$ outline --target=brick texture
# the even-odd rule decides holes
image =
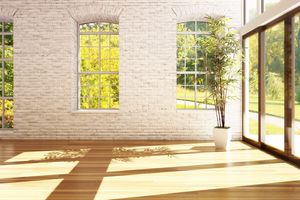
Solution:
[[[34,138],[57,139],[201,139],[211,139],[213,127],[216,123],[214,111],[208,110],[189,111],[185,110],[176,110],[176,23],[180,21],[202,19],[206,14],[225,15],[233,19],[233,26],[239,28],[241,23],[241,9],[240,0],[165,0],[158,1],[150,0],[6,0],[0,0],[0,17],[13,18],[14,22],[14,42],[15,52],[14,56],[15,76],[15,129],[11,132],[0,131],[0,138],[15,138],[30,139]],[[98,20],[119,21],[120,27],[120,110],[116,111],[83,112],[76,110],[77,88],[76,76],[77,64],[77,22]],[[241,99],[228,103],[228,124],[233,127],[234,138],[238,140],[241,136]]]

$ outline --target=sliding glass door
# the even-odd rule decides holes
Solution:
[[[278,149],[284,150],[284,114],[285,110],[284,105],[284,78],[285,80],[284,71],[284,23],[282,22],[269,28],[265,31],[265,50],[266,54],[265,63],[265,122],[265,129],[264,133],[265,143]]]
[[[258,101],[259,103],[258,95],[259,86],[258,79],[259,81],[258,70],[258,34],[254,34],[248,38],[244,41],[245,63],[245,93],[244,97],[245,103],[244,102],[245,108],[244,125],[245,126],[244,131],[244,136],[255,141],[258,141],[259,123],[259,118],[258,111],[259,107]]]

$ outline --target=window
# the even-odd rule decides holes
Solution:
[[[0,84],[1,92],[1,98],[0,103],[1,115],[0,120],[1,118],[0,128],[13,128],[13,120],[14,116],[13,103],[13,91],[14,87],[13,74],[13,23],[9,22],[0,22],[0,64],[1,71],[0,74],[1,86]]]
[[[245,13],[245,21],[246,23],[250,21],[256,17],[260,12],[259,8],[260,6],[260,0],[245,0],[245,5],[246,3],[245,8],[246,8]]]
[[[79,25],[80,45],[80,60],[78,77],[79,83],[79,109],[119,109],[119,34],[118,36],[119,28],[118,24],[106,23],[88,23]]]
[[[258,94],[259,90],[259,84],[258,82],[259,78],[258,73],[259,75],[258,60],[258,34],[256,33],[245,40],[244,52],[245,58],[245,97],[244,95],[245,101],[245,115],[247,120],[245,122],[245,136],[258,142],[258,138],[259,116],[258,114],[259,102]]]
[[[204,49],[198,45],[198,41],[203,37],[209,34],[208,29],[208,25],[206,22],[196,21],[188,21],[190,22],[178,23],[177,26],[177,92],[176,90],[177,108],[180,109],[206,109],[213,108],[213,106],[209,105],[209,93],[207,89],[207,80],[209,77],[207,70],[207,61]]]
[[[280,2],[280,0],[264,0],[264,9],[265,11],[272,7]]]

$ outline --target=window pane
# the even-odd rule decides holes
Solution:
[[[92,32],[96,33],[99,32],[99,25],[96,23],[86,23],[88,24],[84,24],[80,25],[80,32],[84,33],[85,32]]]
[[[83,72],[94,72],[99,71],[100,67],[99,66],[100,61],[96,59],[86,60],[82,59],[81,62],[81,66],[80,71]]]
[[[258,57],[258,34],[256,34],[245,40],[245,93],[245,112],[246,110],[245,117],[245,130],[244,135],[249,138],[253,140],[258,141],[258,134],[259,126],[258,122],[259,118],[258,111],[258,104],[259,106],[258,99]]]
[[[100,38],[100,43],[101,47],[108,47],[110,43],[110,38],[109,40],[110,36],[108,35],[101,35]]]
[[[7,23],[4,23],[4,32],[7,32],[12,33],[13,31],[13,23],[9,22],[5,22]]]
[[[197,24],[197,31],[202,32],[208,31],[208,24],[209,23],[205,22],[198,21]]]
[[[271,28],[266,30],[266,71],[265,75],[266,85],[265,89],[266,93],[266,103],[265,107],[266,111],[265,138],[265,142],[270,145],[282,150],[284,149],[284,25],[285,24],[281,23]]]
[[[299,14],[295,16],[295,54],[296,58],[295,65],[295,113],[294,127],[295,127],[293,138],[293,147],[292,145],[293,154],[297,156],[298,157],[300,157],[300,14]]]
[[[11,35],[5,35],[4,38],[4,57],[7,58],[13,58],[13,36]]]
[[[265,11],[272,7],[273,6],[279,3],[281,1],[279,0],[264,0],[264,9]]]
[[[246,0],[246,12],[245,10],[246,23],[250,21],[256,17],[259,13],[259,8],[258,1],[256,0]]]
[[[13,63],[11,62],[5,62],[5,71],[4,75],[5,73],[4,82],[4,86],[5,90],[4,88],[5,93],[4,96],[9,97],[13,97],[14,80],[13,77],[14,79],[13,67]]]
[[[10,100],[5,100],[5,113],[4,128],[13,128],[14,111],[13,108],[13,101],[12,99]]]
[[[80,35],[80,45],[81,47],[86,46],[90,46],[90,42],[89,35]]]

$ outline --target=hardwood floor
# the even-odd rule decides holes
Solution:
[[[184,141],[6,141],[0,140],[0,200],[107,200],[111,199],[126,200],[194,200],[198,199],[215,200],[237,200],[244,199],[249,200],[264,199],[271,200],[300,199],[300,170],[276,158],[251,147],[240,142],[233,142],[231,150],[227,152],[216,151],[212,142]]]

